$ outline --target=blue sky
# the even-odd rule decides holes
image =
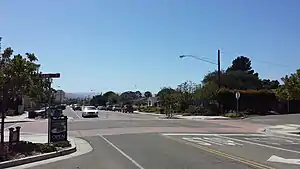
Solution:
[[[176,87],[176,85],[188,80],[199,83],[206,73],[215,69],[214,65],[189,58],[179,59],[178,55],[189,54],[210,58],[216,60],[218,47],[222,52],[222,68],[226,69],[233,59],[239,55],[245,55],[252,59],[254,69],[264,78],[278,79],[286,74],[292,73],[299,67],[300,59],[298,52],[300,44],[300,35],[299,12],[300,1],[296,0],[283,1],[279,0],[177,0],[62,0],[58,1],[34,0],[19,1],[13,0],[0,0],[0,34],[3,38],[2,43],[2,48],[10,46],[18,53],[34,52],[42,65],[42,72],[61,72],[61,78],[55,80],[53,87],[59,86],[67,92],[87,92],[91,90],[102,92],[109,90],[120,92],[127,90],[136,90],[157,92],[161,87],[166,86]]]

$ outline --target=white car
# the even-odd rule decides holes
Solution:
[[[82,111],[82,117],[98,117],[98,109],[94,106],[84,106],[84,109]]]

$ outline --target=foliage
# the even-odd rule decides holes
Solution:
[[[289,76],[287,75],[280,80],[282,80],[284,84],[277,89],[276,92],[277,96],[281,99],[294,100],[300,100],[300,69],[299,69],[294,73],[293,73]]]
[[[145,97],[147,98],[152,97],[152,93],[150,91],[146,91],[144,94]]]
[[[124,92],[118,96],[112,92],[108,94],[97,96],[91,100],[96,100],[98,97],[97,103],[105,104],[107,102],[124,104],[128,103],[132,103],[139,106],[139,111],[161,113],[165,113],[168,117],[172,117],[174,113],[180,113],[184,115],[220,115],[224,115],[232,118],[243,117],[248,114],[265,114],[274,111],[286,112],[284,109],[288,108],[288,113],[292,108],[295,112],[300,111],[300,106],[295,106],[300,100],[300,70],[288,76],[284,76],[281,80],[285,83],[281,86],[278,80],[264,79],[260,79],[259,75],[253,70],[250,58],[243,56],[239,56],[233,60],[231,65],[226,69],[220,71],[220,85],[218,79],[218,71],[213,71],[206,74],[203,79],[201,84],[196,84],[190,81],[187,81],[178,85],[177,88],[164,87],[155,95],[158,99],[158,103],[159,107],[142,107],[147,104],[147,98],[152,97],[152,93],[148,91],[145,92],[143,97],[140,91],[128,91]],[[237,103],[235,95],[236,90],[240,92],[241,96]],[[236,112],[238,102],[239,108],[238,112]]]
[[[10,47],[5,49],[1,55],[0,62],[0,87],[2,88],[1,92],[2,98],[2,102],[4,96],[6,102],[4,105],[8,108],[16,110],[18,105],[21,104],[21,98],[25,95],[29,96],[33,101],[38,102],[48,102],[50,97],[52,99],[54,90],[53,89],[49,90],[47,87],[51,82],[45,79],[41,78],[39,70],[40,66],[37,62],[38,60],[34,53],[27,53],[23,56],[19,54],[13,56],[13,51]]]

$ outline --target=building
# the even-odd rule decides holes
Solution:
[[[147,106],[158,106],[158,97],[150,97],[148,98],[147,99]]]
[[[63,102],[64,101],[66,97],[65,96],[65,92],[62,90],[57,90],[55,94],[55,100],[53,101],[58,102]]]

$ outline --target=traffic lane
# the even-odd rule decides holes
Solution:
[[[64,110],[63,109],[63,114],[68,117],[71,117],[73,119],[81,119],[81,111],[74,111],[72,108],[68,107]]]
[[[150,115],[145,115],[134,113],[124,113],[116,111],[110,111],[100,110],[98,111],[99,113],[99,118],[102,115],[106,116],[106,118],[117,119],[121,120],[124,119],[128,119],[132,120],[137,119],[135,120],[144,119],[149,119],[149,120],[153,119],[157,119],[158,118]]]
[[[231,128],[230,126],[226,126],[219,124],[199,121],[183,120],[184,119],[176,120],[157,120],[159,119],[153,120],[100,120],[93,118],[86,121],[87,120],[81,121],[73,121],[69,123],[69,130],[84,130],[99,129],[118,128],[122,128],[143,127],[179,127],[198,128]]]
[[[300,157],[300,139],[287,137],[277,136],[273,136],[264,135],[262,136],[256,137],[258,136],[233,136],[229,138],[233,139],[248,143],[250,142],[258,145],[261,144],[266,146],[267,147],[278,147],[284,149],[298,151]]]
[[[140,169],[129,160],[121,154],[104,140],[100,137],[98,136],[94,136],[92,137],[86,137],[82,138],[89,142],[93,148],[93,150],[89,153],[79,156],[55,162],[37,166],[33,167],[29,167],[32,169],[51,169],[55,168],[60,169]]]
[[[133,160],[140,166],[146,169],[147,168],[164,169],[168,168],[177,169],[187,168],[191,169],[208,168],[228,168],[233,169],[248,168],[252,168],[254,167],[226,158],[220,157],[210,153],[201,150],[196,148],[164,137],[159,134],[126,134],[122,135],[102,136],[106,139],[114,146],[121,150],[125,155],[129,157]]]
[[[214,151],[214,150],[219,152],[228,154],[229,156],[233,156],[238,158],[242,158],[242,160],[252,162],[279,169],[287,169],[285,168],[294,169],[299,169],[299,165],[281,163],[273,162],[269,160],[272,156],[276,156],[281,157],[288,159],[299,159],[299,152],[295,150],[289,149],[284,149],[283,147],[277,146],[276,147],[263,144],[258,144],[254,142],[243,141],[242,139],[236,139],[239,138],[245,137],[247,138],[252,136],[242,136],[246,134],[242,134],[239,136],[235,136],[239,134],[232,134],[232,136],[225,134],[211,134],[213,135],[205,134],[198,134],[196,135],[189,135],[191,136],[185,135],[166,135],[167,138],[174,139],[180,142],[185,142],[185,143],[200,147],[204,147],[203,149]],[[254,136],[252,137],[266,137],[258,134],[250,134]]]

